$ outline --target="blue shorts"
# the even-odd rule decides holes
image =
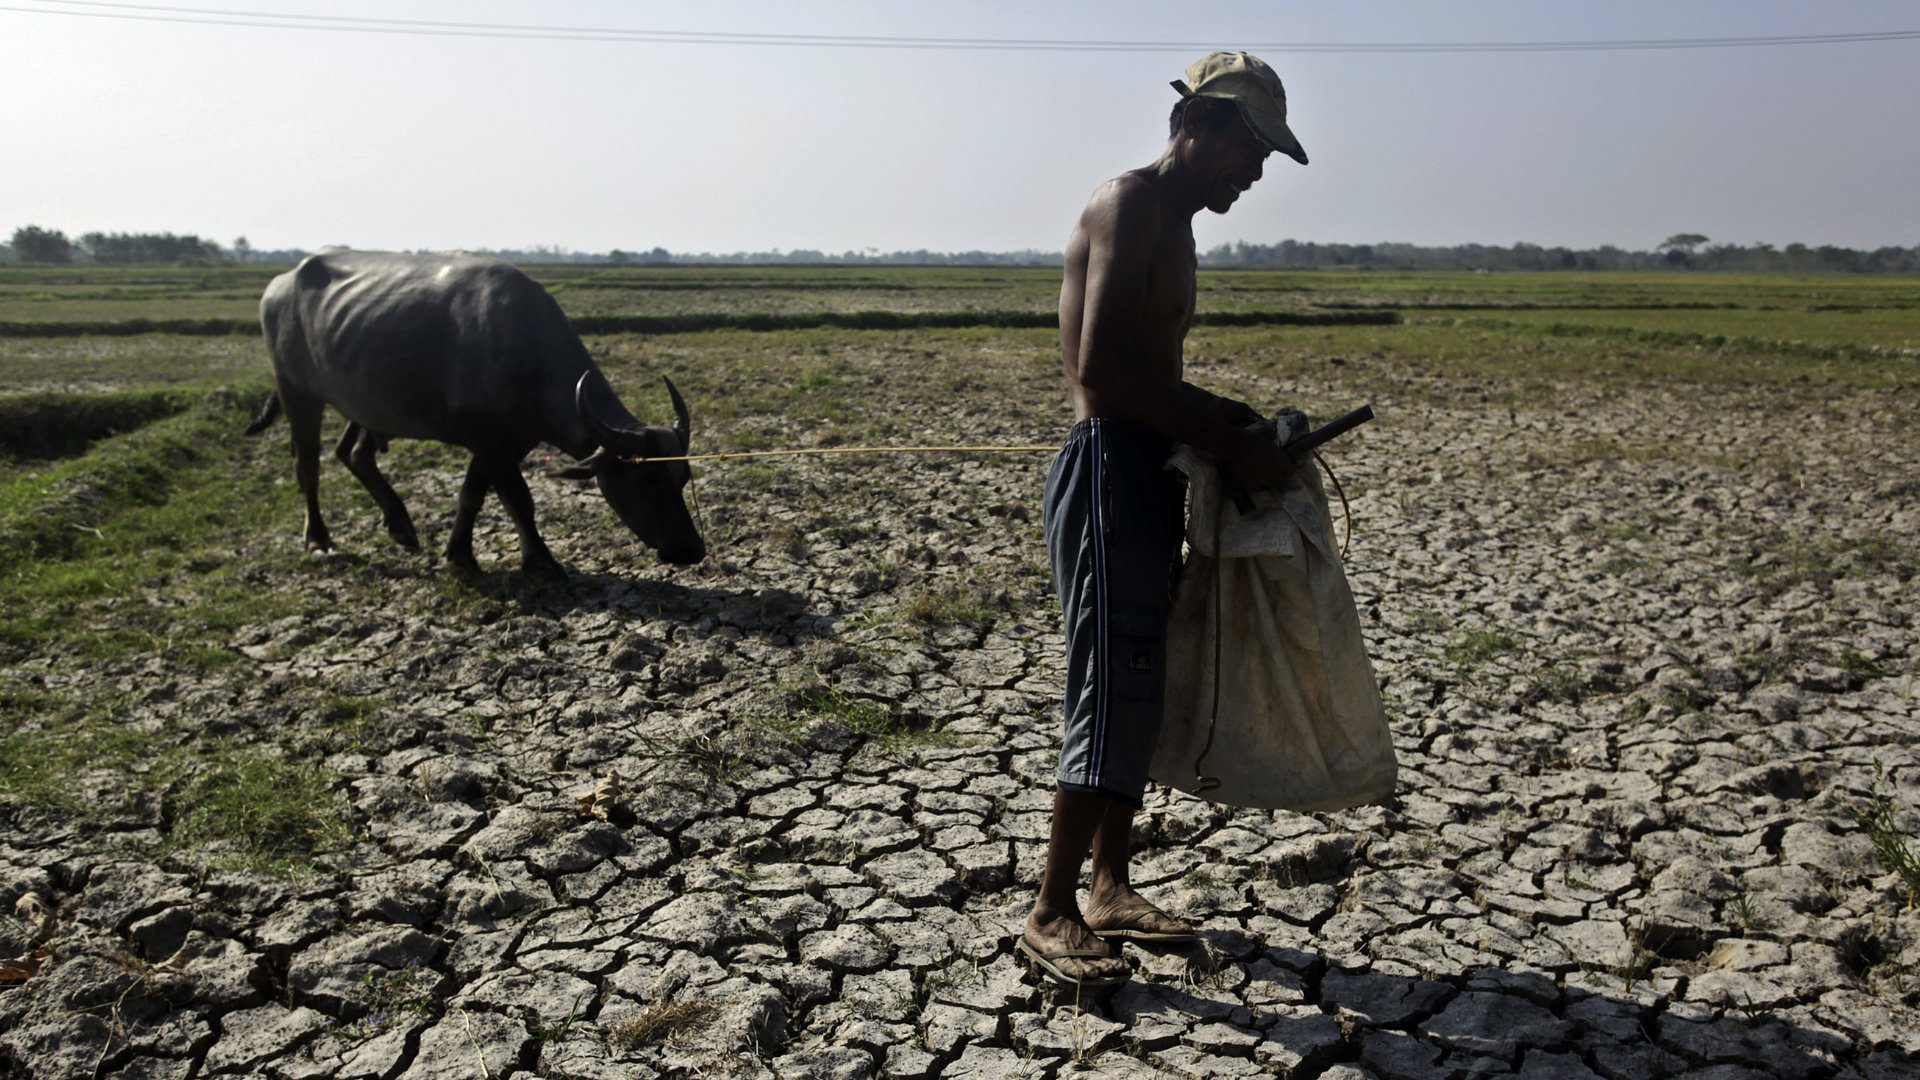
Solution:
[[[1067,661],[1064,735],[1056,781],[1063,790],[1100,796],[1139,808],[1162,721],[1166,625],[1178,577],[1185,509],[1183,477],[1163,468],[1173,445],[1168,437],[1120,420],[1092,418],[1077,423],[1051,466],[1044,497],[1043,520],[1053,574],[1063,616]]]

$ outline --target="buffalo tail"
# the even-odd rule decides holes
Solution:
[[[281,404],[277,391],[270,393],[258,415],[244,430],[244,435],[251,436],[259,434],[273,424],[281,414]]]

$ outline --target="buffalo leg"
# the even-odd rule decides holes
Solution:
[[[445,553],[448,562],[457,568],[477,573],[479,569],[473,550],[473,532],[476,520],[490,485],[488,475],[477,456],[471,461],[457,499],[456,513]]]
[[[516,460],[508,461],[495,459],[487,464],[489,478],[504,507],[513,521],[520,538],[524,573],[564,580],[567,576],[538,533],[535,523],[533,499]]]
[[[385,448],[386,440],[377,433],[350,422],[335,449],[335,455],[366,488],[382,511],[384,526],[392,539],[406,549],[418,551],[419,546],[416,531],[404,503],[377,467],[377,454]]]
[[[280,396],[288,419],[295,462],[296,479],[304,498],[305,508],[304,538],[306,549],[311,552],[332,551],[333,545],[321,514],[318,498],[321,423],[324,410],[324,402],[303,395],[291,394],[283,386]]]

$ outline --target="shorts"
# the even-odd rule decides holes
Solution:
[[[1065,630],[1067,667],[1063,741],[1056,779],[1061,789],[1108,798],[1136,808],[1141,804],[1162,721],[1166,625],[1178,579],[1185,509],[1183,477],[1164,468],[1173,441],[1145,428],[1112,419],[1092,418],[1077,423],[1051,466],[1044,497],[1043,522]]]

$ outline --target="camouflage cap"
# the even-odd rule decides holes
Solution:
[[[1185,97],[1205,97],[1233,101],[1248,125],[1265,144],[1305,165],[1309,159],[1286,123],[1286,97],[1281,81],[1269,65],[1248,53],[1219,51],[1208,55],[1187,68],[1185,81],[1175,80],[1171,85]]]

